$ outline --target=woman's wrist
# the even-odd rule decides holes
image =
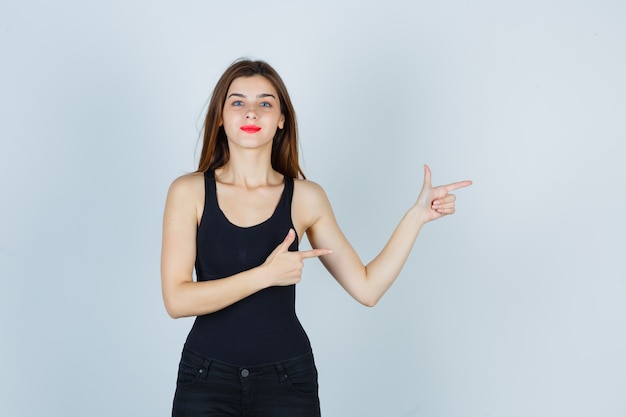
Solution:
[[[413,205],[406,214],[411,219],[416,222],[416,226],[420,227],[429,221],[429,209],[422,207],[417,204]]]

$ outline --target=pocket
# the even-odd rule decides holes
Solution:
[[[311,360],[291,366],[285,368],[286,379],[291,388],[295,391],[301,394],[313,394],[317,395],[318,389],[318,374],[314,362]]]
[[[206,379],[208,372],[210,361],[192,352],[183,351],[178,371],[177,385],[182,386],[194,385],[199,379]]]

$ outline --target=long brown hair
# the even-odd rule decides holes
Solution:
[[[277,92],[281,111],[285,119],[283,128],[277,130],[272,143],[271,163],[274,170],[292,178],[306,178],[299,165],[298,156],[298,136],[295,112],[285,85],[279,75],[270,65],[263,61],[257,60],[240,59],[234,62],[223,74],[216,85],[209,104],[203,128],[203,144],[197,172],[202,172],[224,166],[229,160],[229,151],[227,139],[224,128],[220,124],[223,113],[223,108],[228,90],[231,84],[236,78],[260,75],[264,77],[273,85]]]

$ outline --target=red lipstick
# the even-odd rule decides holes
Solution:
[[[241,130],[247,133],[256,133],[262,129],[258,126],[254,125],[243,125],[245,126],[241,126],[240,129]]]

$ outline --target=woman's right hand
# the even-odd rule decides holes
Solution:
[[[286,286],[295,284],[300,282],[304,263],[304,259],[322,256],[332,253],[331,249],[313,249],[305,251],[288,251],[296,236],[294,229],[290,229],[284,241],[276,247],[274,251],[268,256],[262,266],[267,270],[269,281],[269,286]]]

